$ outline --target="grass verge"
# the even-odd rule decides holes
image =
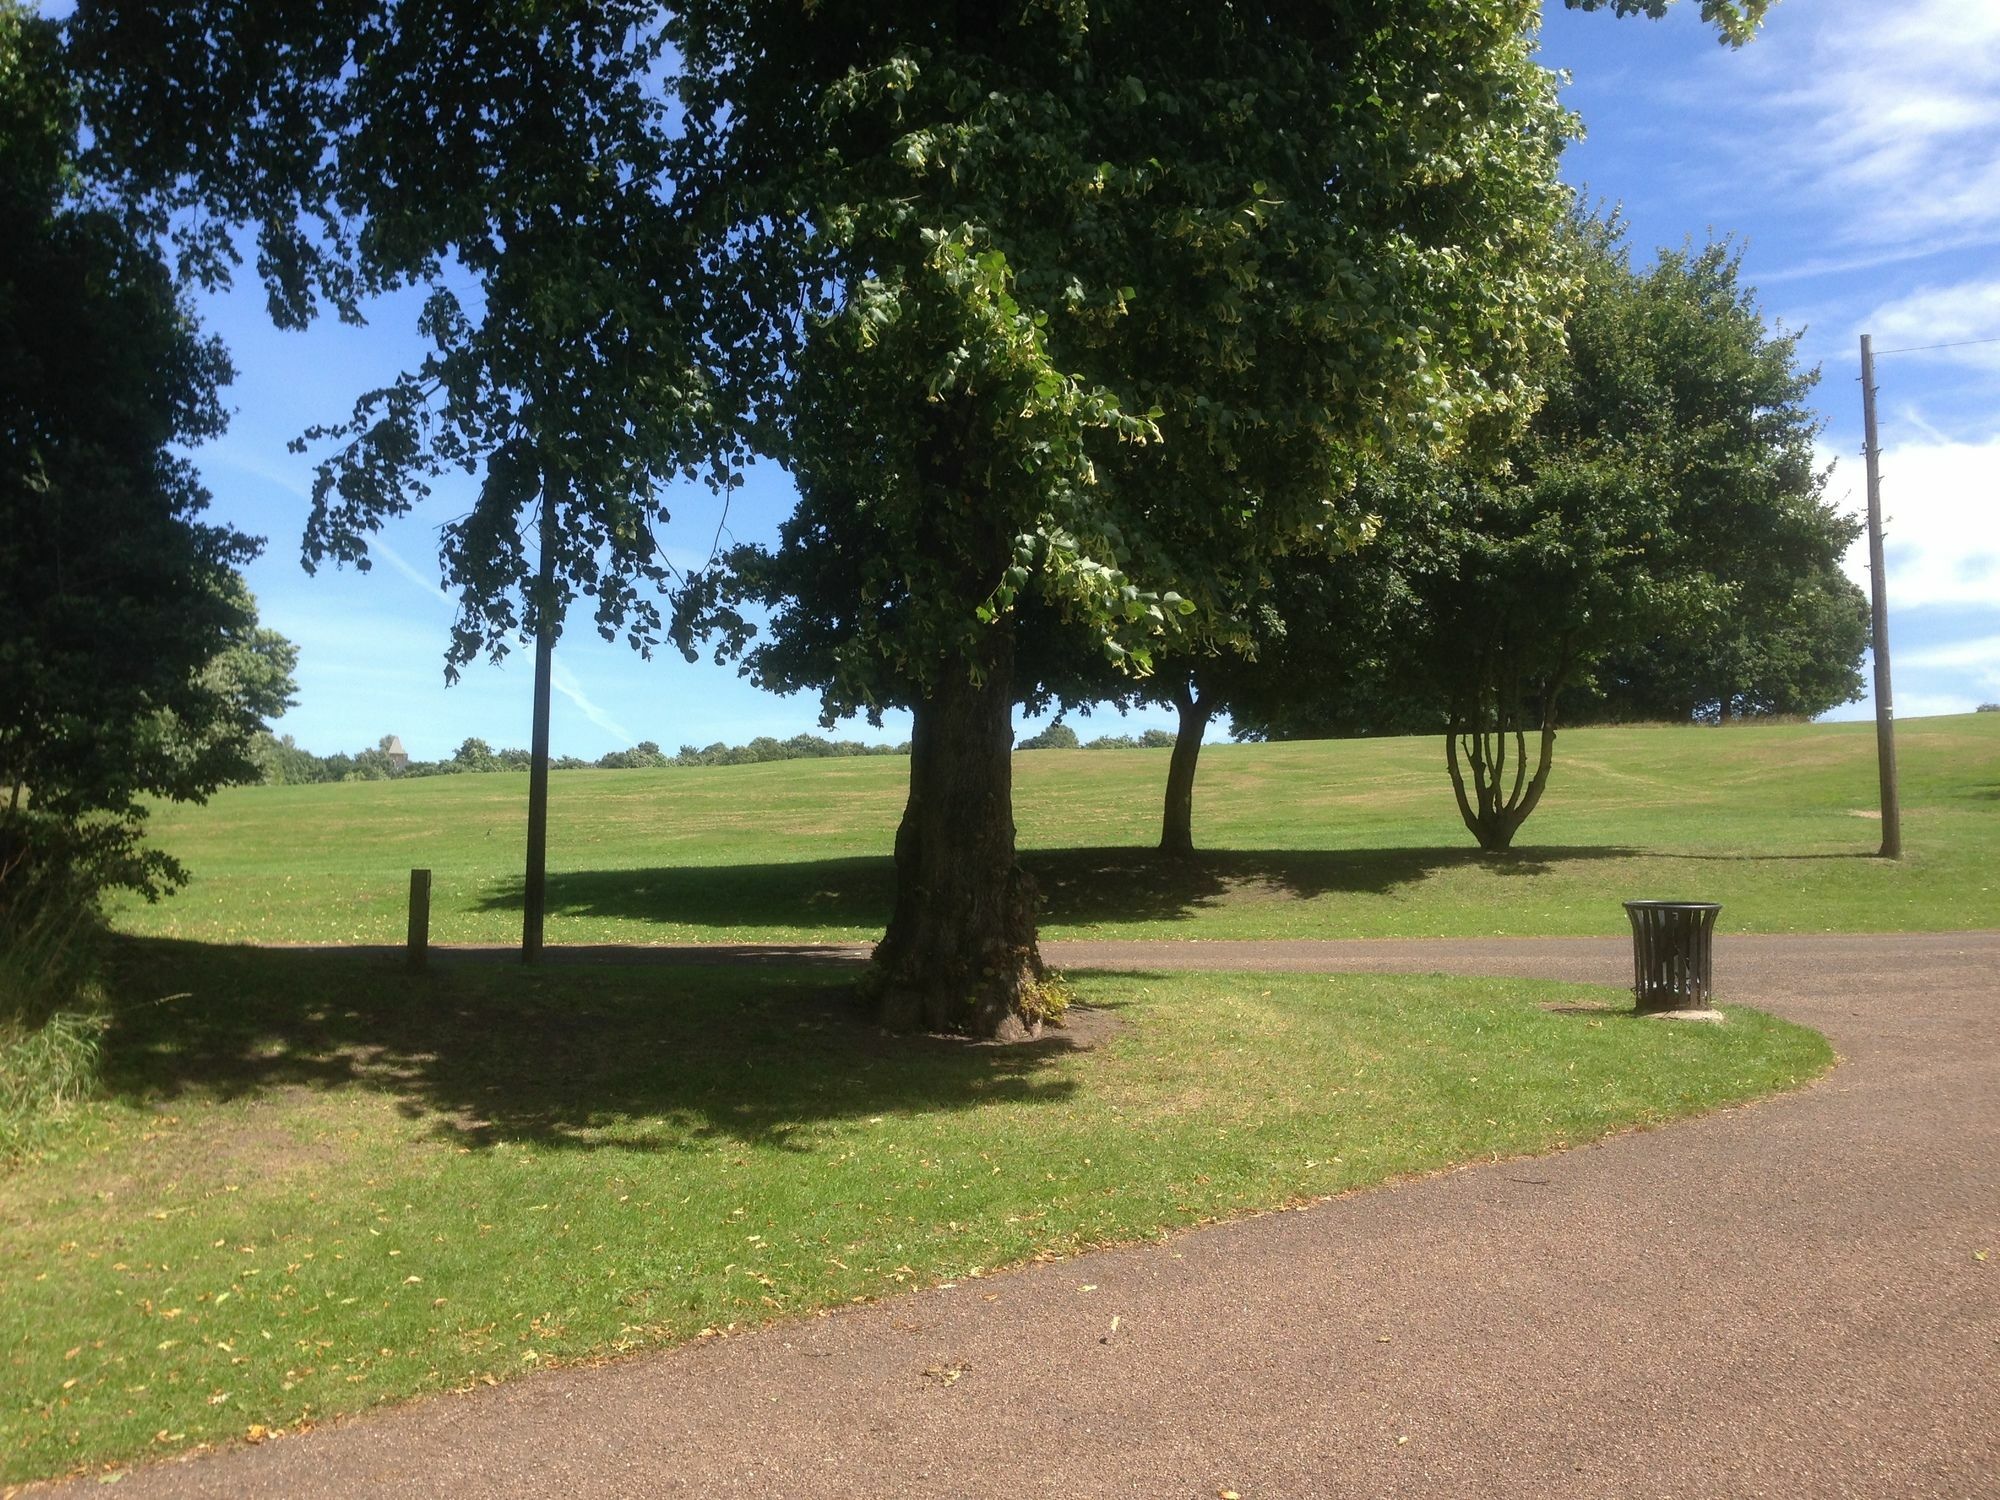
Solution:
[[[1034,1043],[1004,1048],[885,1036],[855,1018],[835,970],[566,969],[547,975],[465,964],[416,979],[333,955],[127,942],[114,966],[119,1008],[103,1054],[110,1095],[47,1157],[0,1181],[0,1476],[20,1480],[262,1435],[400,1398],[690,1338],[1490,1157],[1538,1152],[1803,1084],[1832,1062],[1818,1035],[1748,1010],[1724,1027],[1680,1027],[1546,1007],[1592,1005],[1613,992],[1545,983],[1367,976],[1078,974],[1076,1025]]]

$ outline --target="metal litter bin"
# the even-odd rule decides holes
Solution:
[[[1652,900],[1624,901],[1633,931],[1635,974],[1635,1006],[1639,1012],[1712,1009],[1713,991],[1713,932],[1720,905],[1716,903]]]

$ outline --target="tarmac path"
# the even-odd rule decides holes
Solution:
[[[563,1370],[337,1422],[302,1436],[127,1474],[119,1496],[622,1496],[1503,1497],[1868,1497],[2000,1498],[2000,933],[1720,938],[1719,992],[1821,1029],[1843,1054],[1843,1066],[1803,1093],[1543,1158],[1483,1165],[1242,1221],[592,1368]],[[1613,939],[1045,945],[1058,966],[1445,972],[1630,982],[1628,945]],[[681,949],[646,961],[720,960]],[[727,961],[786,954],[738,948]]]

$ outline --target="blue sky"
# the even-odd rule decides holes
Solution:
[[[1573,75],[1567,98],[1589,131],[1565,159],[1566,178],[1625,210],[1635,250],[1732,233],[1746,245],[1746,274],[1772,320],[1805,330],[1804,358],[1824,368],[1817,396],[1834,496],[1859,510],[1862,499],[1858,334],[1871,331],[1878,351],[2000,337],[2000,9],[1993,0],[1781,0],[1762,38],[1739,52],[1718,46],[1688,0],[1658,24],[1571,13],[1550,5],[1542,60]],[[467,735],[514,746],[528,741],[530,659],[473,667],[447,691],[441,666],[451,608],[437,588],[436,527],[466,507],[470,492],[442,485],[426,508],[382,533],[373,571],[303,574],[297,559],[311,459],[286,452],[287,440],[418,358],[413,297],[387,300],[360,330],[328,323],[303,334],[271,330],[254,286],[202,303],[204,321],[228,341],[239,369],[230,433],[196,455],[224,518],[271,541],[249,574],[266,622],[300,644],[300,704],[276,726],[321,753],[361,747],[392,731],[419,757],[445,756]],[[1886,356],[1878,361],[1898,717],[1963,711],[2000,695],[2000,343]],[[813,730],[815,700],[763,695],[726,668],[601,642],[580,617],[559,646],[552,738],[557,752],[593,756],[649,738],[668,748]],[[768,539],[791,502],[782,473],[756,472],[725,520],[737,540]],[[679,495],[668,543],[681,558],[705,556],[721,519],[705,490]],[[1077,724],[1084,736],[1169,724],[1165,714],[1101,715]],[[880,732],[858,723],[839,732],[869,739],[906,737],[894,718]],[[1872,713],[1866,699],[1835,716]]]

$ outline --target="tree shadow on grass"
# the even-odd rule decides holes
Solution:
[[[1045,898],[1040,921],[1054,926],[1177,921],[1236,899],[1309,899],[1335,893],[1382,894],[1457,868],[1477,866],[1508,877],[1533,877],[1572,862],[1630,857],[1642,851],[1617,846],[1524,848],[1501,856],[1466,847],[1402,848],[1327,851],[1213,850],[1172,857],[1130,846],[1022,851],[1021,862],[1035,878]],[[552,915],[703,927],[884,928],[895,893],[892,861],[885,856],[720,867],[698,866],[551,873],[547,879],[548,909]],[[518,882],[495,889],[482,901],[482,911],[519,911],[522,896]]]
[[[448,1143],[478,1149],[510,1141],[573,1149],[688,1150],[717,1138],[807,1152],[830,1124],[859,1117],[1060,1102],[1078,1086],[1062,1060],[1080,1050],[1076,1036],[1054,1029],[1034,1041],[1004,1045],[888,1035],[870,1023],[837,972],[822,968],[566,967],[533,971],[506,964],[446,964],[415,976],[376,956],[127,938],[118,940],[110,967],[115,1019],[105,1039],[104,1076],[113,1092],[135,1101],[251,1098],[287,1090],[376,1092]]]
[[[1647,851],[1647,858],[1716,863],[1782,863],[1863,860],[1871,860],[1880,857],[1873,848],[1809,853],[1759,853],[1680,851]]]

